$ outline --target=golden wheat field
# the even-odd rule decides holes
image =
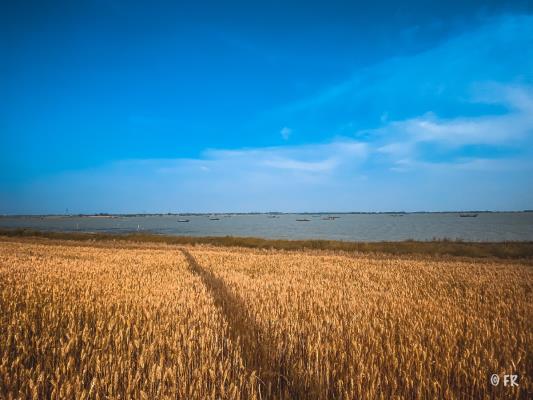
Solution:
[[[36,398],[40,399],[412,399],[531,398],[533,391],[533,270],[530,262],[451,257],[405,256],[317,251],[287,251],[195,246],[72,242],[0,238],[0,399]],[[503,374],[518,374],[519,386],[504,387]],[[490,385],[490,375],[497,374],[503,379],[498,386]]]

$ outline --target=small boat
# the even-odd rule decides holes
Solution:
[[[210,217],[209,220],[215,221],[216,220],[220,220],[220,218],[214,217]]]
[[[308,219],[296,219],[297,222],[307,222],[311,220]]]
[[[269,218],[273,218],[271,219],[278,218],[280,217],[274,215],[270,215],[266,217]]]
[[[178,222],[183,223],[189,222],[191,220],[187,219],[178,219]]]
[[[329,216],[327,217],[322,218],[322,220],[334,220],[340,217],[330,216]]]
[[[467,217],[471,218],[476,217],[479,215],[477,214],[460,214],[460,217],[467,218]]]

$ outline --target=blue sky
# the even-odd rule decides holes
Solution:
[[[77,2],[12,2],[0,16],[0,94],[0,213],[114,212],[312,211],[459,210],[471,209],[516,210],[533,208],[533,9],[526,1],[508,2],[380,2],[269,2],[259,6],[253,2],[200,2],[188,5],[152,2],[88,0]]]

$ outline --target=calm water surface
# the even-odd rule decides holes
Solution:
[[[217,215],[218,220],[210,220],[207,215],[193,216],[178,216],[174,215],[102,218],[98,217],[0,217],[0,227],[13,228],[24,227],[42,230],[123,233],[137,231],[174,235],[197,236],[241,236],[287,239],[325,239],[355,241],[397,241],[410,239],[421,240],[430,240],[436,238],[462,239],[469,241],[533,241],[533,212],[525,213],[479,213],[476,218],[460,217],[458,213],[428,214],[406,214],[402,216],[393,216],[386,214],[327,214],[338,218],[331,220],[323,220],[327,215],[316,215],[284,214],[272,219],[265,215]],[[189,219],[189,222],[178,222],[178,219]],[[307,219],[310,221],[297,221],[297,219]]]

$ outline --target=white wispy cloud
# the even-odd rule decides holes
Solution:
[[[215,149],[206,150],[198,159],[184,159],[166,160],[171,165],[157,170],[162,173],[175,173],[196,164],[211,171],[228,171],[237,170],[250,172],[259,171],[266,174],[270,173],[277,174],[276,170],[282,170],[318,174],[331,172],[338,168],[360,164],[367,158],[369,149],[367,144],[351,139],[344,138],[323,144],[315,144],[239,149],[235,150]]]
[[[284,140],[288,140],[290,136],[292,133],[292,129],[291,129],[287,127],[283,127],[280,132],[280,134]]]
[[[476,92],[471,101],[497,104],[502,106],[507,110],[503,113],[491,114],[474,117],[467,117],[441,118],[431,113],[401,121],[393,121],[382,127],[371,132],[377,139],[376,152],[387,155],[394,159],[394,163],[417,156],[419,145],[426,143],[437,145],[444,149],[455,149],[470,145],[480,145],[491,146],[495,148],[519,148],[531,142],[533,138],[533,88],[526,85],[505,85],[491,83],[477,86]]]
[[[533,53],[531,49],[531,40],[533,33],[533,15],[506,15],[495,18],[486,19],[485,24],[455,36],[435,47],[414,55],[390,58],[378,64],[357,70],[350,76],[307,97],[286,105],[277,111],[282,114],[318,112],[332,108],[337,109],[351,104],[364,105],[361,109],[367,114],[370,110],[378,112],[377,119],[384,116],[389,117],[384,111],[394,111],[408,104],[422,105],[426,102],[432,102],[441,96],[462,95],[469,84],[478,80],[501,80],[509,77],[510,72],[519,76],[530,76],[533,65]],[[381,101],[377,104],[368,102],[376,96],[380,96]],[[355,107],[347,107],[352,113]]]
[[[423,171],[427,174],[431,174],[435,172],[477,172],[486,173],[501,172],[505,173],[516,172],[533,172],[533,163],[530,159],[525,157],[517,158],[512,158],[508,157],[496,159],[492,158],[474,157],[463,157],[452,161],[438,162],[431,162],[407,158],[402,158],[395,160],[390,168],[391,171],[402,172]]]

